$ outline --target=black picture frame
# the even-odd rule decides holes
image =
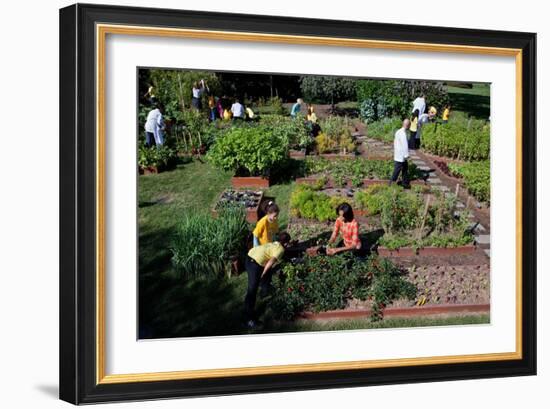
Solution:
[[[60,317],[60,399],[75,404],[103,402],[314,389],[528,375],[536,375],[536,85],[536,34],[532,33],[434,27],[238,14],[78,4],[60,9]],[[341,370],[284,374],[275,374],[102,384],[97,381],[96,325],[97,321],[96,184],[96,23],[247,32],[323,37],[506,48],[520,49],[522,54],[522,192],[522,330],[521,358],[513,360]]]

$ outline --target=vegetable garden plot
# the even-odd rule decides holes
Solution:
[[[394,165],[392,160],[378,160],[374,159],[358,158],[351,160],[329,160],[322,158],[307,158],[305,162],[305,177],[296,179],[298,183],[307,183],[315,185],[320,189],[325,186],[340,187],[351,186],[355,187],[366,186],[373,184],[387,183],[391,177]],[[426,173],[418,168],[413,162],[409,167],[409,178],[413,181],[412,183],[422,184],[427,177]]]
[[[414,187],[412,191],[406,191],[396,186],[372,186],[366,189],[342,189],[318,190],[306,185],[297,185],[290,198],[290,212],[294,223],[303,224],[302,220],[322,222],[334,221],[337,217],[335,209],[344,202],[350,204],[358,216],[363,217],[363,222],[372,230],[383,230],[384,234],[378,242],[379,246],[392,250],[407,248],[413,248],[415,253],[418,249],[433,247],[454,247],[471,246],[474,240],[471,228],[472,223],[469,218],[467,210],[458,210],[454,196],[435,191],[427,193],[423,187]]]

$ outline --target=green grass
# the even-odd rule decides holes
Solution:
[[[275,198],[275,201],[280,208],[280,212],[278,222],[279,226],[281,230],[286,229],[289,219],[289,202],[291,193],[295,185],[295,182],[289,182],[289,183],[278,185],[272,186],[265,191],[264,196],[271,198]]]
[[[450,102],[452,106],[451,111],[451,117],[454,110],[455,111],[463,111],[469,115],[481,119],[487,119],[490,115],[490,84],[473,84],[473,88],[465,88],[453,86],[448,86],[447,89],[450,98]]]
[[[294,332],[317,331],[332,331],[347,330],[370,329],[401,328],[458,325],[486,324],[490,323],[490,319],[489,315],[466,315],[468,316],[446,317],[445,318],[439,317],[429,318],[425,317],[419,318],[387,318],[378,322],[370,322],[368,318],[360,319],[345,319],[321,321],[301,320],[275,324],[263,332]]]
[[[160,314],[169,313],[162,308],[170,308],[159,303],[159,298],[164,298],[173,288],[176,275],[171,264],[171,253],[169,249],[175,227],[182,216],[187,212],[208,209],[214,202],[216,198],[224,188],[230,185],[231,174],[215,169],[208,164],[197,161],[178,166],[175,170],[154,175],[144,175],[139,177],[138,196],[139,254],[139,280],[140,326],[152,328],[154,319]]]

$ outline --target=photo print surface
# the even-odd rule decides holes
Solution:
[[[140,339],[461,325],[490,324],[490,84],[483,83],[284,74],[139,68],[137,74],[138,261],[139,335]]]

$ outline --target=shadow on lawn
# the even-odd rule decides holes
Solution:
[[[154,304],[149,306],[155,312],[151,320],[140,327],[140,338],[164,338],[188,336],[207,336],[236,334],[242,332],[243,314],[243,303],[245,289],[238,285],[237,281],[246,284],[243,280],[212,279],[203,279],[187,280],[174,278],[168,282],[160,297],[156,298]]]
[[[240,278],[228,279],[187,279],[179,276],[170,263],[172,254],[169,249],[174,229],[159,229],[158,231],[141,235],[139,239],[139,271],[139,339],[146,339],[191,336],[206,336],[235,334],[243,331],[242,326],[243,321],[242,308],[247,281]]]
[[[463,111],[470,116],[481,119],[487,119],[490,115],[490,96],[475,95],[458,93],[449,93],[453,111]]]

